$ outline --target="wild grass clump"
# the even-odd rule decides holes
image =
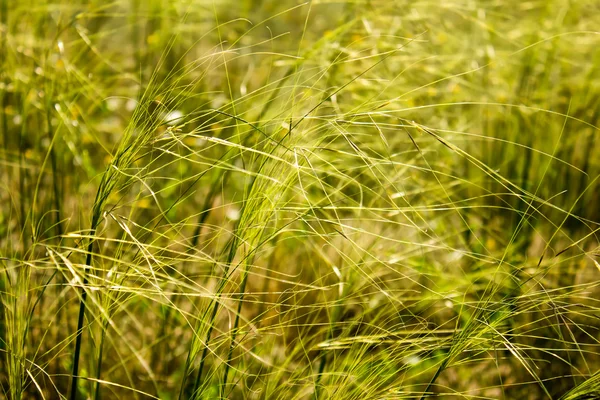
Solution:
[[[0,3],[0,120],[1,139],[0,242],[2,316],[0,320],[0,397],[11,399],[157,398],[164,399],[423,399],[427,398],[532,399],[590,399],[600,397],[600,302],[598,151],[599,117],[598,6],[593,2],[424,3],[403,1],[311,2],[165,0],[105,2],[98,1],[36,0]]]

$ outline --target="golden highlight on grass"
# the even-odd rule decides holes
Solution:
[[[488,399],[600,399],[600,187],[600,109],[599,8],[595,1],[467,2],[352,1],[100,0],[0,0],[0,300],[0,398],[12,399]]]

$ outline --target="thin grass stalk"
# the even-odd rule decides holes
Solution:
[[[221,175],[214,180],[209,193],[205,199],[200,213],[194,230],[190,247],[188,252],[190,253],[194,251],[198,245],[202,227],[203,227],[210,213],[210,205],[213,203],[215,195],[221,181]],[[166,334],[166,329],[168,328],[172,314],[173,307],[168,307],[163,318],[163,323],[160,325],[158,338],[163,338]],[[159,356],[157,352],[153,352],[152,359],[152,365],[156,365],[157,360]],[[175,304],[177,298],[176,293],[172,293],[169,300],[171,304]],[[222,177],[225,180],[229,174],[224,173]],[[187,189],[189,190],[199,179],[198,179]]]
[[[10,390],[11,399],[21,399],[25,388],[26,339],[27,335],[28,317],[27,313],[30,266],[27,262],[20,266],[14,289],[16,291],[11,293],[9,302],[10,306],[8,313],[9,317],[7,321],[8,331],[7,339],[8,343],[8,378],[10,386]]]
[[[55,145],[50,147],[50,156],[52,176],[53,197],[55,212],[55,231],[57,243],[60,246],[63,234],[61,204],[61,197],[59,183],[58,163],[55,149]],[[59,300],[59,303],[57,307],[57,320],[59,326],[64,326],[64,318],[63,307],[64,299],[60,295],[62,288],[66,283],[65,277],[61,274],[58,274],[58,283],[56,286],[55,294]],[[50,108],[50,102],[48,102],[46,109],[46,127],[50,143],[54,143],[55,138],[55,134],[52,128]],[[56,373],[59,373],[60,369],[60,361],[57,357],[55,364]],[[59,342],[60,330],[56,330],[56,341]]]
[[[226,264],[228,267],[224,269],[217,291],[212,308],[209,321],[209,326],[205,337],[204,346],[192,392],[192,399],[197,398],[201,382],[206,359],[207,359],[210,340],[216,319],[217,314],[219,307],[219,300],[226,285],[229,273],[237,248],[237,229],[235,229],[233,238],[229,241],[229,250],[227,262]],[[181,398],[185,381],[182,384],[179,398]],[[190,349],[191,352],[194,349]]]
[[[26,198],[26,180],[25,155],[26,151],[25,146],[25,128],[26,124],[23,124],[21,129],[19,131],[19,141],[18,145],[19,155],[18,175],[19,179],[19,193],[20,197],[19,206],[21,222],[22,250],[24,256],[29,248],[29,236],[26,232],[27,221]],[[21,113],[24,115],[25,109],[25,98],[23,101]]]
[[[328,359],[327,354],[328,356],[327,349],[322,349],[320,356],[319,367],[315,383],[314,396],[315,400],[319,399],[320,388],[322,377],[326,367]],[[334,328],[340,318],[342,305],[341,304],[342,292],[334,303],[338,303],[333,306],[333,314],[330,320],[329,328],[326,337],[326,342],[333,339],[334,333]]]
[[[245,290],[249,273],[249,262],[246,262],[245,269],[244,268],[242,283],[240,287],[240,293],[237,300],[238,302],[236,314],[231,336],[230,345],[227,358],[225,364],[225,368],[223,380],[222,390],[225,392],[227,388],[228,378],[229,373],[233,356],[233,352],[235,348],[235,343],[237,335],[240,317],[241,312],[244,298]]]
[[[215,301],[211,316],[211,322],[208,330],[200,364],[193,391],[193,396],[196,396],[200,385],[205,361],[208,354],[208,346],[219,305],[218,300],[226,284],[233,260],[237,251],[237,243],[239,240],[239,235],[241,223],[244,219],[244,215],[246,211],[248,203],[248,197],[257,182],[256,175],[248,183],[246,192],[248,194],[240,212],[240,218],[236,224],[231,242],[231,246],[226,265],[229,267],[224,270],[221,282],[217,295],[218,297]],[[235,332],[239,323],[239,310],[241,310],[241,304],[243,300],[243,295],[249,266],[246,263],[245,276],[243,279],[239,303],[238,304],[238,311],[233,329],[231,347],[235,339]],[[225,371],[224,382],[226,382],[229,366],[229,359],[232,355],[233,348],[230,348],[229,352],[228,361],[225,367]],[[261,164],[257,171],[262,170],[266,163],[266,158]],[[264,134],[261,130],[254,126],[251,126],[256,130]]]
[[[225,364],[225,368],[223,380],[222,390],[226,392],[229,373],[235,347],[235,343],[237,336],[240,318],[245,295],[245,290],[251,266],[253,262],[255,251],[261,245],[259,244],[251,253],[251,255],[246,256],[245,265],[242,274],[242,281],[240,287],[240,292],[237,301],[238,301],[237,310],[231,335],[230,348],[229,346],[228,355]],[[250,195],[257,185],[257,180],[255,176],[248,184],[247,194],[242,211],[240,221],[241,221],[248,206]],[[262,160],[258,169],[258,172],[262,171],[267,164],[268,156]],[[273,153],[280,146],[286,148],[282,143],[281,139],[272,150]]]
[[[120,172],[127,169],[135,160],[135,154],[151,140],[156,126],[160,121],[155,118],[157,109],[156,104],[150,103],[151,109],[143,110],[137,108],[146,120],[140,128],[142,131],[135,136],[131,135],[133,127],[139,120],[140,115],[134,113],[132,122],[122,141],[119,149],[103,175],[97,191],[92,210],[92,220],[90,228],[90,241],[87,248],[86,261],[84,265],[82,288],[81,288],[75,348],[73,358],[70,400],[77,400],[77,387],[83,325],[85,316],[87,295],[86,288],[88,281],[87,270],[91,267],[93,259],[94,236],[101,218],[103,207],[108,197],[116,187]]]
[[[220,178],[215,179],[203,208],[204,212],[201,214],[192,239],[193,243],[192,249],[196,247],[198,242],[201,229],[208,215],[209,206],[218,186],[219,181],[225,183],[231,174],[229,170],[225,170]],[[192,399],[197,394],[201,382],[205,361],[208,355],[208,345],[213,328],[213,323],[216,317],[218,310],[218,301],[215,301],[210,318],[211,324],[208,329],[205,341],[205,347],[203,350],[192,393]],[[231,242],[232,247],[229,254],[227,265],[230,265],[235,255],[235,243]],[[271,107],[270,102],[263,106],[261,113],[262,116]],[[187,371],[192,361],[189,352],[185,370]],[[186,373],[184,377],[180,390],[179,399],[182,395],[185,382]],[[264,135],[264,131],[250,123],[253,129]],[[226,269],[221,281],[224,282],[230,269]],[[234,240],[237,238],[238,222],[234,231]],[[255,179],[252,179],[249,185],[249,189],[254,185]],[[218,295],[220,298],[220,290],[224,289],[224,285],[218,289]],[[241,143],[245,145],[249,137]],[[240,212],[243,214],[245,205]],[[235,118],[237,127],[238,118]],[[222,157],[230,151],[229,149]]]
[[[93,400],[100,400],[101,396],[101,390],[100,392],[101,384],[100,379],[102,367],[103,355],[103,348],[108,327],[108,320],[104,319],[101,330],[100,345],[99,343],[98,358],[96,368],[96,380]]]
[[[88,283],[87,269],[91,267],[94,241],[91,237],[87,250],[86,261],[84,268],[82,287],[81,287],[79,308],[78,317],[75,348],[73,356],[73,362],[72,371],[70,399],[75,400],[77,399],[77,391],[78,375],[81,347],[83,326],[85,315],[87,294],[86,287]],[[90,230],[91,236],[95,235],[96,227],[99,216],[94,215],[92,223],[92,229]]]

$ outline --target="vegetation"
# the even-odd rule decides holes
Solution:
[[[350,1],[199,0],[0,0],[0,296],[0,397],[10,399],[426,399],[600,399],[600,87],[600,7],[595,0],[470,1],[459,2],[366,0]]]

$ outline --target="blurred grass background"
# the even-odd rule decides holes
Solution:
[[[494,399],[600,399],[599,297],[600,163],[598,152],[600,85],[600,4],[595,1],[373,1],[45,0],[0,1],[0,122],[1,136],[0,243],[2,310],[0,326],[0,398],[321,399],[420,399],[428,397]]]

